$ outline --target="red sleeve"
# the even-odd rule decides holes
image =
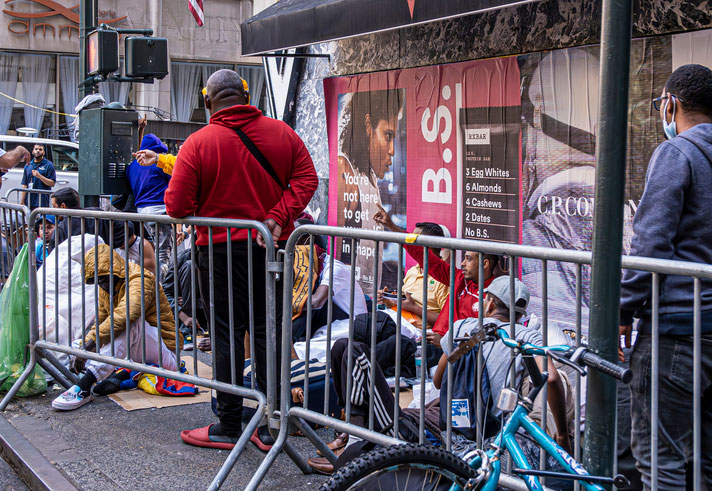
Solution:
[[[444,261],[431,250],[430,248],[428,258],[428,275],[446,286],[450,286],[450,267],[449,263]],[[424,262],[423,255],[424,247],[410,244],[405,244],[404,247],[408,253],[419,265],[422,269]]]
[[[166,207],[166,211],[169,216],[176,218],[183,218],[194,214],[198,209],[199,182],[195,158],[195,148],[194,138],[189,137],[181,148],[178,155],[173,169],[173,173],[165,192],[164,199]]]
[[[282,228],[290,223],[306,208],[313,196],[318,186],[318,179],[313,162],[304,144],[297,134],[292,133],[294,150],[291,172],[287,189],[283,192],[281,200],[267,213],[265,219],[274,219]]]
[[[449,329],[449,307],[442,309],[435,322],[433,328],[433,332],[442,336],[446,335]],[[449,303],[449,296],[448,301]]]

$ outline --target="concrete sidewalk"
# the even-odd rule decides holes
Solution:
[[[159,490],[184,490],[206,489],[230,452],[196,447],[184,444],[180,438],[180,430],[204,426],[217,421],[208,403],[187,405],[160,409],[126,411],[107,397],[98,398],[80,409],[69,412],[57,412],[50,407],[51,401],[62,391],[50,389],[46,394],[29,398],[15,399],[2,415],[34,448],[78,489],[103,491],[144,489]],[[278,457],[262,484],[261,489],[277,489],[304,490],[317,488],[327,478],[316,475],[303,475],[296,466],[285,454]],[[223,489],[243,489],[266,455],[249,442],[247,447],[229,475]],[[305,438],[289,438],[293,444],[308,456],[315,455],[313,447]],[[334,432],[322,429],[320,433],[326,441]]]

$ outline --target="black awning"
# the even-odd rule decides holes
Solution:
[[[242,55],[254,55],[263,53],[388,30],[525,3],[537,0],[281,0],[241,24]]]

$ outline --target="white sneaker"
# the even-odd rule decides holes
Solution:
[[[78,385],[74,385],[55,399],[52,403],[52,407],[58,410],[68,411],[76,409],[84,405],[92,400],[92,396],[90,395],[82,396],[80,387]]]

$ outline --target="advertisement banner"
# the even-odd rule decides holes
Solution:
[[[452,236],[464,235],[518,243],[521,231],[519,70],[516,58],[511,57],[328,79],[324,80],[330,157],[330,196],[329,223],[333,225],[378,230],[383,228],[372,218],[382,207],[400,227],[410,230],[419,222],[434,222],[446,227]],[[397,247],[376,251],[375,243],[342,241],[337,249],[337,257],[348,264],[354,248],[358,281],[368,296],[372,295],[376,274],[381,286],[396,287]]]
[[[324,80],[330,160],[329,225],[380,230],[373,216],[382,209],[399,226],[411,232],[419,222],[436,222],[456,237],[585,251],[591,248],[593,226],[596,136],[599,124],[599,47],[589,46],[517,56],[333,78]],[[659,96],[671,69],[671,36],[632,41],[627,146],[624,253],[629,252],[633,217],[644,188],[646,167],[654,149],[663,139],[659,114],[652,109],[650,99]],[[576,265],[523,259],[515,267],[532,294],[529,312],[542,319],[542,298],[545,271],[549,298],[547,316],[549,324],[570,335],[575,329]],[[355,259],[358,280],[366,294],[373,297],[375,280],[378,287],[396,288],[397,246],[389,246],[377,251],[374,242],[337,243],[336,257],[349,265]],[[590,267],[581,269],[583,327],[587,332],[590,276]]]

